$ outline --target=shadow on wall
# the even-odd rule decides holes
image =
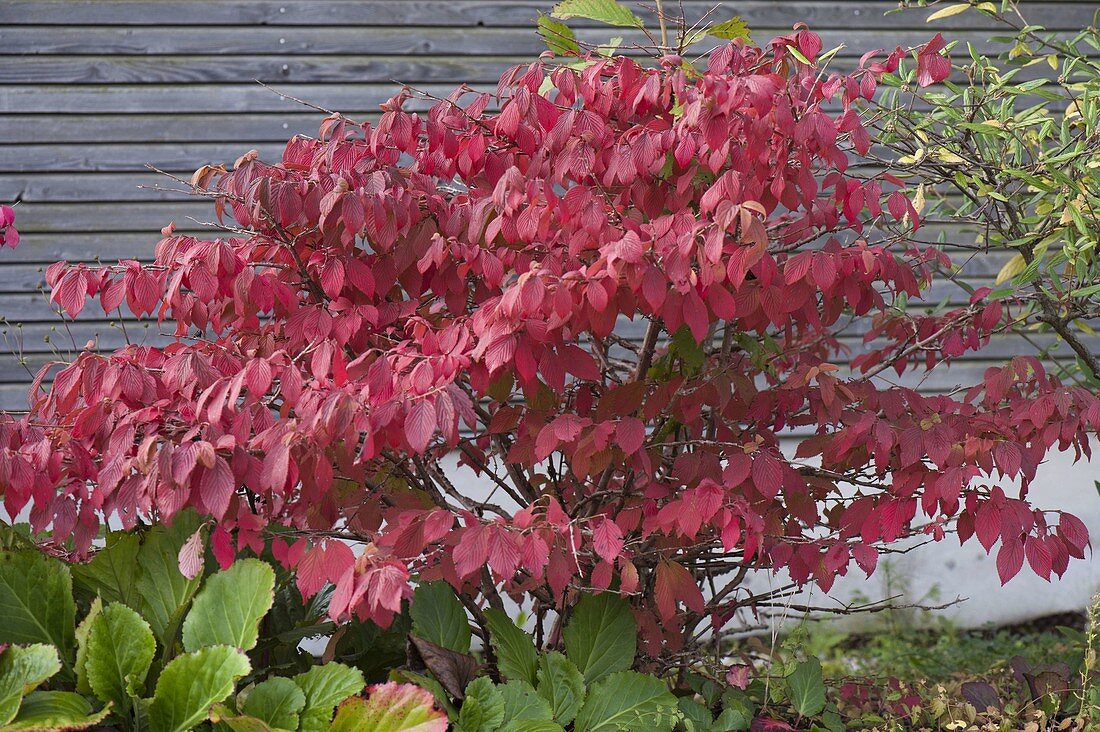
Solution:
[[[964,628],[1016,623],[1052,614],[1085,610],[1092,596],[1100,590],[1100,569],[1089,552],[1083,560],[1072,560],[1062,578],[1053,577],[1049,583],[1026,568],[1002,587],[996,567],[997,544],[989,556],[975,537],[960,547],[956,535],[948,534],[942,542],[930,542],[907,553],[883,556],[876,572],[868,579],[854,564],[846,577],[839,578],[827,596],[819,590],[808,590],[793,599],[792,604],[830,607],[878,601],[895,596],[897,604],[941,605],[960,600],[949,606],[932,612]],[[1094,482],[1100,474],[1095,463],[1072,463],[1072,453],[1053,453],[1041,467],[1028,495],[1041,508],[1069,510],[1085,522],[1094,541],[1100,536],[1100,497]],[[857,614],[837,619],[843,629],[854,631],[869,628],[875,621],[875,615]],[[759,573],[750,579],[749,586],[757,593],[782,584],[781,578]],[[798,620],[802,613],[791,612],[785,627]],[[772,622],[783,623],[781,616]]]

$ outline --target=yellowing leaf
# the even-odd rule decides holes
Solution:
[[[727,21],[710,26],[705,33],[720,39],[729,40],[743,39],[747,41],[751,40],[748,26],[741,17],[736,16]]]
[[[953,152],[949,150],[941,148],[942,149],[937,150],[936,155],[937,159],[950,164],[960,164],[965,163],[965,159]]]
[[[918,214],[922,212],[926,203],[925,194],[925,189],[924,184],[920,184],[917,189],[913,201],[914,208]]]
[[[960,14],[971,7],[968,3],[961,3],[953,5],[947,6],[929,15],[925,22],[932,22]]]
[[[995,284],[999,285],[1013,278],[1022,272],[1026,267],[1026,262],[1021,254],[1016,254],[1006,262],[999,272],[995,280]]]
[[[594,20],[610,25],[616,26],[641,28],[643,24],[640,18],[627,7],[616,0],[561,0],[551,11],[552,17],[563,20],[578,17]]]

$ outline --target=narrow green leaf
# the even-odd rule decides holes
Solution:
[[[643,27],[642,20],[627,7],[616,0],[562,0],[551,10],[551,15],[555,18],[563,20],[577,17],[590,19],[610,25],[624,27]]]
[[[499,670],[505,678],[521,680],[533,685],[537,682],[536,672],[538,663],[538,653],[530,636],[515,625],[506,614],[498,610],[490,608],[485,611],[492,646],[497,658]]]
[[[216,724],[215,728],[220,732],[226,728],[234,732],[286,732],[283,730],[271,727],[264,721],[255,717],[239,714],[224,704],[214,704],[209,713],[209,719]]]
[[[226,570],[210,576],[196,597],[183,623],[183,646],[189,652],[203,647],[217,645],[230,645],[245,651],[251,650],[257,643],[259,623],[273,605],[275,577],[273,569],[266,563],[257,559],[243,559],[236,562]]]
[[[32,732],[46,732],[88,729],[96,726],[107,717],[111,710],[109,704],[95,713],[85,697],[73,692],[55,691],[32,692],[25,698],[16,718],[3,727],[4,732],[15,732],[21,730]]]
[[[434,644],[462,653],[468,653],[470,649],[471,633],[468,618],[464,609],[450,585],[445,582],[438,581],[420,584],[414,592],[410,608],[414,634]]]
[[[821,663],[816,659],[810,659],[798,664],[792,672],[786,678],[791,702],[796,711],[803,716],[815,716],[825,708],[826,698]]]
[[[677,699],[669,691],[665,682],[655,677],[629,671],[613,673],[595,685],[577,716],[574,726],[575,732],[617,732],[621,730],[643,730],[655,732],[671,732],[677,720]]]
[[[465,690],[465,695],[456,726],[457,732],[494,732],[503,723],[505,706],[502,691],[486,677],[479,677],[470,683]]]
[[[548,49],[558,55],[563,55],[570,52],[579,53],[580,49],[573,32],[567,25],[555,20],[549,16],[540,13],[537,22],[537,32],[543,39]]]
[[[298,729],[300,713],[304,710],[306,703],[305,692],[291,679],[279,677],[272,677],[258,684],[250,691],[241,708],[243,714],[263,720],[270,727],[294,730]]]
[[[315,666],[305,672],[294,677],[294,682],[305,692],[306,704],[301,713],[299,729],[302,732],[322,732],[328,728],[337,705],[349,697],[362,691],[365,684],[362,673],[357,669],[335,662],[330,662],[320,666]]]
[[[613,593],[606,592],[600,595],[586,595],[578,602],[564,631],[564,642],[567,656],[583,674],[586,682],[590,684],[612,673],[631,668],[636,652],[637,635],[635,622],[627,602]]]
[[[75,638],[77,645],[75,669],[76,677],[76,691],[82,694],[88,695],[92,693],[91,688],[88,683],[86,670],[87,638],[94,620],[102,610],[103,603],[100,597],[96,595],[85,617],[77,627],[75,633]]]
[[[563,725],[571,723],[585,700],[586,690],[584,677],[574,664],[562,654],[557,652],[551,652],[543,655],[539,660],[537,691],[551,706],[556,720]]]
[[[86,667],[88,684],[95,696],[105,702],[111,702],[119,713],[127,715],[132,706],[131,696],[139,696],[156,651],[156,644],[151,628],[134,610],[120,603],[111,603],[93,619],[87,642]],[[131,695],[131,690],[139,692]]]
[[[149,732],[186,732],[206,719],[212,706],[228,697],[232,693],[236,680],[249,672],[251,666],[246,656],[238,649],[228,646],[215,646],[179,656],[167,665],[159,677],[149,709]]]
[[[75,605],[72,594],[72,580],[68,568],[59,560],[34,550],[25,550],[16,552],[0,552],[0,642],[17,644],[44,643],[55,646],[64,667],[71,670],[74,664],[75,648]]]
[[[0,654],[0,725],[6,724],[16,717],[25,694],[60,671],[61,665],[57,651],[53,646],[45,644],[36,644],[28,646],[10,646]]]
[[[726,40],[734,40],[741,39],[747,41],[751,41],[750,31],[746,22],[739,16],[735,16],[729,20],[713,25],[706,29],[706,33],[714,37]]]

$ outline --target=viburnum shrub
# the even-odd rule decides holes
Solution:
[[[53,299],[72,318],[94,297],[106,313],[124,306],[175,328],[176,341],[164,347],[130,345],[110,353],[84,352],[33,389],[30,414],[0,426],[0,483],[9,515],[29,507],[33,527],[88,553],[101,522],[168,522],[187,506],[213,519],[212,547],[222,565],[270,540],[276,558],[295,569],[305,597],[335,583],[330,613],[338,619],[353,613],[385,625],[409,594],[410,576],[449,581],[471,607],[500,604],[499,591],[526,601],[537,617],[572,606],[578,590],[611,590],[630,598],[649,654],[682,648],[744,608],[775,601],[740,588],[751,569],[785,570],[794,584],[828,588],[855,563],[870,575],[881,549],[912,535],[978,537],[1007,581],[1027,562],[1040,576],[1061,575],[1089,541],[1080,519],[1032,507],[1025,490],[1051,448],[1088,455],[1088,433],[1100,423],[1100,400],[1084,388],[1063,386],[1033,357],[993,365],[973,388],[933,396],[910,385],[984,345],[1013,318],[1009,307],[976,291],[969,305],[936,315],[913,315],[893,306],[898,298],[918,299],[942,253],[906,243],[921,221],[897,177],[853,169],[871,145],[859,111],[885,73],[906,73],[920,85],[942,81],[951,70],[940,39],[914,50],[915,69],[898,69],[905,52],[866,55],[852,74],[832,72],[818,36],[800,27],[760,48],[738,41],[717,48],[697,67],[669,52],[650,63],[565,49],[566,66],[549,56],[505,73],[494,95],[461,89],[420,115],[406,108],[420,94],[405,88],[384,105],[376,125],[331,115],[316,138],[294,137],[276,163],[247,152],[228,170],[206,166],[191,180],[196,194],[211,198],[226,230],[212,239],[181,236],[167,226],[152,263],[56,264],[47,271]],[[477,495],[455,485],[448,454],[480,476]],[[851,363],[841,336],[851,327],[868,342]]]

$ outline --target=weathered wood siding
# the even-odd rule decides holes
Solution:
[[[320,115],[280,97],[255,82],[259,80],[291,95],[358,117],[370,117],[395,89],[393,79],[442,94],[461,82],[488,86],[511,64],[537,55],[543,47],[533,31],[534,17],[554,4],[547,0],[0,0],[0,201],[22,200],[17,213],[24,242],[18,250],[0,252],[0,358],[0,409],[25,409],[25,387],[39,365],[97,338],[101,347],[115,347],[130,339],[157,339],[158,326],[129,322],[125,332],[91,307],[67,328],[50,307],[43,292],[43,269],[58,259],[87,260],[149,257],[161,227],[172,220],[185,232],[211,217],[208,203],[150,189],[164,180],[146,170],[146,164],[186,176],[204,163],[230,162],[251,147],[274,159],[290,134],[315,132]],[[849,62],[863,50],[922,42],[934,32],[922,23],[927,10],[884,16],[897,2],[874,0],[737,0],[725,12],[743,15],[759,42],[803,20],[822,34],[826,48],[845,43],[842,57]],[[1098,2],[1035,2],[1031,18],[1052,28],[1076,29],[1092,23]],[[964,13],[934,27],[955,38],[985,43],[990,30],[975,13]],[[972,382],[982,364],[956,365],[946,378],[953,382]],[[977,274],[992,276],[1001,264],[992,258],[967,265]],[[696,17],[716,4],[711,0],[685,0],[685,8]],[[586,40],[606,40],[609,30],[588,25],[579,31]],[[1008,355],[1017,345],[1009,340],[995,345],[989,355]]]

